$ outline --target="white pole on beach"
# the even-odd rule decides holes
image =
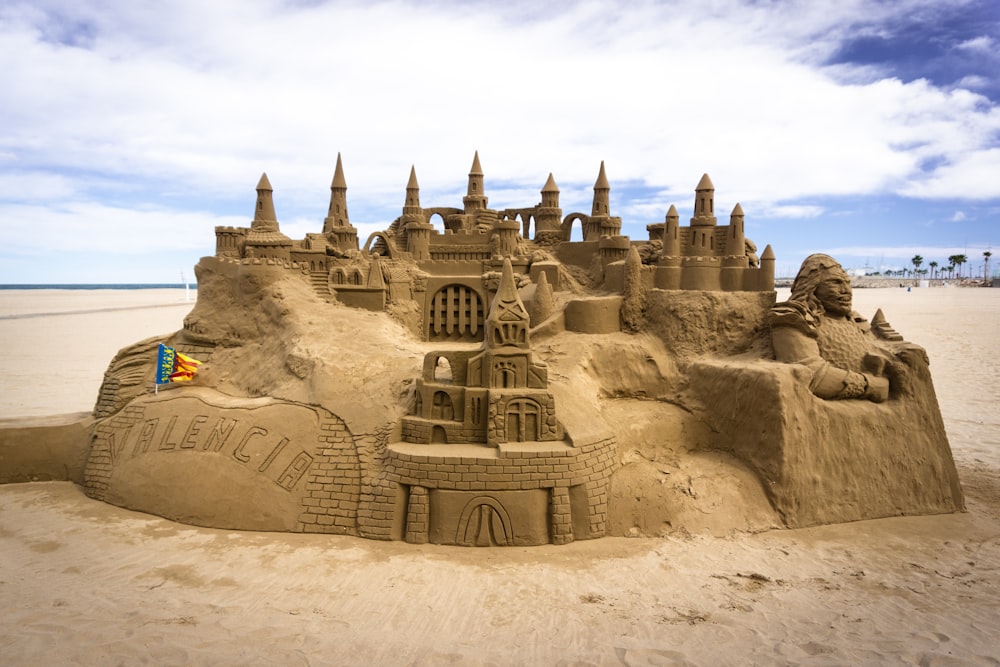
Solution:
[[[186,279],[184,271],[181,271],[181,279],[185,286],[185,301],[190,303],[190,293],[189,284]]]

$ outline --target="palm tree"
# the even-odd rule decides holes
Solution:
[[[955,263],[958,268],[959,279],[961,279],[961,265],[965,263],[969,260],[965,254],[955,255]]]
[[[984,280],[988,282],[990,278],[989,271],[989,260],[992,255],[991,251],[988,250],[983,252],[984,260]]]
[[[932,261],[928,264],[931,268],[931,279],[934,279],[935,273],[935,271],[938,266],[939,265],[937,261]]]
[[[949,278],[952,278],[955,269],[955,265],[953,257],[949,257],[949,264],[946,268],[949,274]]]
[[[921,255],[917,254],[910,260],[914,267],[913,275],[916,281],[919,277],[919,268],[924,260]]]

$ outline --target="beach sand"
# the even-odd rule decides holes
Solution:
[[[0,486],[0,654],[9,665],[112,664],[722,665],[1000,664],[1000,410],[1000,289],[857,289],[854,307],[869,318],[880,305],[896,330],[928,350],[941,408],[966,495],[968,513],[900,518],[721,538],[690,534],[656,539],[614,537],[559,546],[489,550],[377,542],[345,537],[225,531],[191,527],[93,501],[68,482]],[[176,330],[191,306],[158,293],[128,304],[94,295],[93,308],[74,294],[32,308],[0,292],[0,314],[61,313],[0,320],[0,358],[7,373],[0,417],[90,410],[105,367],[119,346]],[[67,314],[66,310],[96,310],[127,305],[131,310]]]

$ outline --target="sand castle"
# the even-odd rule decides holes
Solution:
[[[680,530],[724,533],[963,509],[963,500],[924,354],[893,331],[880,313],[870,324],[851,314],[849,298],[826,299],[837,274],[834,260],[809,261],[792,302],[775,305],[773,252],[745,238],[743,209],[736,203],[727,226],[715,218],[715,189],[707,173],[697,184],[690,225],[682,226],[673,204],[642,241],[631,241],[610,209],[610,184],[601,162],[590,213],[562,213],[555,179],[550,173],[534,206],[490,210],[479,154],[475,154],[462,207],[422,207],[415,169],[411,169],[399,218],[361,244],[348,216],[346,175],[339,155],[322,230],[295,241],[281,233],[269,178],[261,176],[250,227],[216,227],[216,254],[198,262],[198,301],[180,332],[124,348],[110,364],[96,406],[79,481],[94,498],[189,523],[227,528],[349,534],[371,538],[479,546],[555,544],[610,535],[655,535]],[[206,363],[191,384],[151,392],[155,349],[163,341]],[[849,326],[853,344],[840,345],[826,334],[843,327]]]

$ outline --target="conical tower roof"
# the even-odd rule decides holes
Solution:
[[[486,321],[487,347],[514,346],[524,348],[528,347],[528,333],[530,317],[518,293],[512,267],[509,258],[505,258],[502,270],[500,282]]]
[[[544,192],[559,192],[559,189],[554,180],[553,174],[550,172],[548,178],[541,191]]]
[[[602,159],[600,166],[599,174],[596,183],[595,181],[594,189],[610,189],[610,185],[606,174],[604,161]]]
[[[406,185],[407,189],[419,189],[419,185],[417,179],[415,171],[415,166],[411,165],[411,170],[407,186]]]
[[[472,166],[470,170],[470,175],[483,175],[483,173],[478,154],[478,150],[476,149]]]
[[[341,157],[341,155],[338,151],[335,173],[331,184],[331,188],[341,188],[346,189],[347,187],[346,181],[344,174]]]
[[[732,211],[731,216],[744,216],[744,212],[742,208],[740,203],[737,203]]]
[[[679,214],[677,210],[675,205],[671,204],[665,216],[667,220],[672,219],[679,219]]]
[[[714,185],[711,180],[708,174],[704,173],[701,179],[696,187],[696,191],[699,190],[715,190]]]

